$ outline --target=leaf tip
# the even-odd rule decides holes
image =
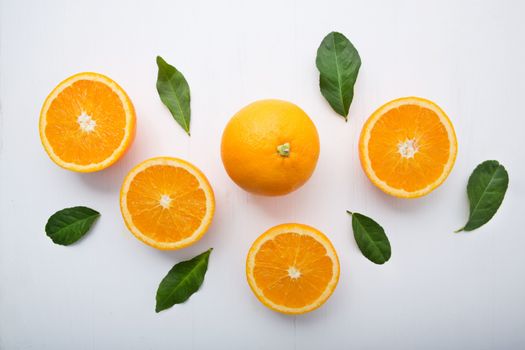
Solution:
[[[352,215],[354,214],[350,211],[348,210],[347,210],[346,209],[347,214]]]
[[[328,33],[325,37],[326,38],[333,36],[342,36],[344,35],[339,32],[335,31],[332,31]]]
[[[157,56],[156,58],[156,62],[159,69],[159,72],[161,68],[165,68],[170,66],[169,65],[161,56]]]
[[[158,299],[157,298],[155,308],[155,312],[158,313],[168,308],[168,307],[163,306],[160,300]]]
[[[456,234],[464,231],[464,227],[461,228],[454,231],[455,234],[456,232]]]

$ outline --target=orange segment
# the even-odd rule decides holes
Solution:
[[[201,238],[210,225],[214,212],[215,204],[213,191],[208,181],[199,169],[187,162],[176,158],[161,157],[147,160],[133,168],[125,179],[121,191],[120,205],[123,217],[128,228],[134,235],[145,243],[159,249],[179,249],[194,243]]]
[[[43,105],[40,118],[40,134],[43,145],[52,160],[60,166],[73,171],[88,172],[100,170],[109,166],[121,157],[132,141],[135,129],[135,114],[133,106],[129,98],[121,87],[111,79],[98,73],[85,72],[75,75],[60,83],[49,95]]]
[[[320,306],[328,299],[336,287],[339,276],[339,263],[337,255],[331,243],[325,235],[314,228],[301,224],[283,224],[274,227],[264,233],[254,242],[248,254],[246,270],[249,285],[259,300],[273,310],[289,314],[299,314],[311,311]]]
[[[374,112],[365,124],[361,133],[359,148],[361,163],[365,172],[372,182],[382,190],[387,193],[398,197],[411,198],[422,196],[429,193],[441,184],[449,174],[454,164],[457,152],[457,143],[454,129],[447,115],[435,104],[428,100],[416,97],[407,97],[391,101],[384,105]]]

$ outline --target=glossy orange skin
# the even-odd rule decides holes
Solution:
[[[315,125],[305,112],[293,103],[274,99],[257,101],[243,108],[232,117],[222,135],[221,154],[223,163],[226,171],[233,181],[246,191],[256,194],[272,196],[284,195],[301,187],[311,176],[316,166],[320,150],[319,137]],[[283,156],[277,151],[277,147],[286,143],[290,145],[289,157]]]

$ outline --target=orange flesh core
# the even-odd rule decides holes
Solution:
[[[300,308],[313,303],[319,298],[333,277],[333,261],[326,255],[327,251],[323,245],[310,236],[290,232],[279,234],[273,239],[262,244],[255,257],[255,265],[253,273],[257,285],[262,291],[265,297],[276,304],[294,308]]]
[[[378,178],[386,182],[389,186],[410,192],[418,190],[437,180],[443,172],[450,155],[450,140],[446,129],[435,112],[422,106],[407,104],[387,111],[373,127],[368,147],[371,166]]]
[[[46,115],[47,122],[45,130],[46,137],[57,156],[64,161],[81,165],[85,165],[102,162],[111,156],[121,143],[125,135],[126,121],[126,115],[124,107],[118,95],[109,87],[103,83],[89,80],[79,80],[64,89],[51,104]],[[87,123],[91,123],[92,131],[88,126],[87,131],[81,127],[81,122]]]
[[[127,207],[131,215],[134,225],[140,230],[142,234],[158,242],[174,242],[191,236],[199,227],[206,213],[206,196],[197,179],[185,169],[166,165],[154,165],[139,173],[133,178],[127,193]]]

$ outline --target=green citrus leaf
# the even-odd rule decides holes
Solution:
[[[503,200],[508,187],[509,179],[506,169],[495,160],[488,160],[478,165],[471,175],[468,181],[467,190],[470,206],[470,211],[469,218],[465,226],[455,232],[466,231],[471,231],[485,224],[495,215]]]
[[[169,308],[176,304],[182,303],[198,290],[202,284],[207,270],[209,258],[212,248],[189,260],[178,263],[171,269],[161,282],[158,288],[156,296],[156,313]]]
[[[81,206],[68,208],[58,211],[49,218],[44,230],[49,238],[50,237],[54,243],[66,246],[76,242],[87,233],[97,218],[100,217],[100,213],[87,207]]]
[[[353,99],[354,93],[354,87],[361,64],[361,60],[358,52],[352,44],[343,34],[336,32],[331,32],[322,41],[317,51],[316,65],[320,73],[320,88],[321,92],[333,109],[347,120],[349,109]]]
[[[364,256],[371,261],[377,264],[383,264],[391,258],[391,246],[383,228],[374,220],[364,215],[348,211],[346,212],[352,216],[352,226],[356,243]]]
[[[167,107],[178,124],[190,135],[190,121],[191,117],[190,102],[190,90],[187,82],[182,73],[168,63],[162,58],[162,57],[157,56],[158,73],[156,86],[161,100]]]

